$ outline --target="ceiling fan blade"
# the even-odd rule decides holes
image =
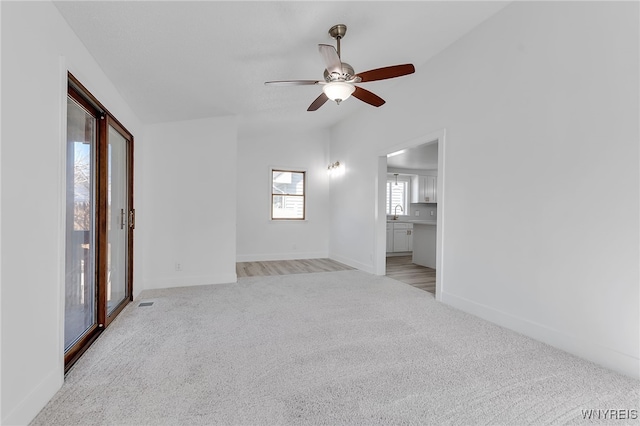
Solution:
[[[307,111],[315,111],[321,107],[327,100],[328,102],[328,97],[327,97],[324,93],[324,92],[319,95],[308,108]]]
[[[332,45],[320,44],[318,46],[320,54],[321,54],[325,63],[327,71],[330,73],[328,74],[335,73],[342,74],[342,64],[337,52],[335,48]]]
[[[380,80],[393,78],[411,74],[415,72],[415,67],[411,64],[404,64],[398,65],[385,67],[371,70],[360,73],[356,75],[361,78],[361,82],[367,82]]]
[[[264,83],[265,85],[284,86],[291,86],[310,85],[314,85],[319,83],[319,81],[315,80],[289,80],[287,81],[268,81]]]
[[[385,103],[383,99],[371,92],[367,90],[357,86],[355,86],[355,90],[352,95],[357,98],[364,102],[376,107],[379,107]]]

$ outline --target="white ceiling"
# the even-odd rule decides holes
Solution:
[[[414,147],[401,150],[388,156],[387,161],[387,167],[397,169],[426,170],[438,170],[438,142],[433,143],[427,143]]]
[[[417,72],[434,55],[505,6],[506,2],[481,1],[345,2],[309,1],[304,2],[158,1],[54,1],[55,5],[141,120],[148,123],[193,119],[231,114],[239,116],[240,131],[263,131],[270,128],[316,128],[330,126],[358,110],[372,107],[354,98],[339,105],[328,103],[315,112],[306,112],[307,107],[321,92],[320,86],[275,87],[263,85],[264,81],[294,79],[322,79],[323,63],[316,47],[320,43],[335,44],[326,31],[334,24],[343,23],[349,27],[342,44],[342,58],[358,72],[395,64],[414,63]],[[412,75],[395,79],[368,83],[364,86],[389,102],[394,102],[392,87],[396,84],[411,84]]]

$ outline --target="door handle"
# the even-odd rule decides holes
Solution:
[[[120,228],[123,229],[124,229],[124,225],[125,217],[124,209],[120,209]]]

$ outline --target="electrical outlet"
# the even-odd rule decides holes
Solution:
[[[419,216],[420,215],[420,211],[418,210],[415,211],[415,216]]]
[[[177,262],[175,262],[175,271],[182,271],[182,267],[181,263]]]
[[[430,216],[434,216],[434,212],[432,209],[430,212]]]

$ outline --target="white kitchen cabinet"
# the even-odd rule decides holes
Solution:
[[[411,203],[437,203],[437,176],[427,176],[415,175],[412,180],[412,190]]]
[[[425,184],[424,201],[431,203],[437,203],[437,176],[425,176]]]
[[[401,252],[408,251],[408,237],[406,229],[394,229],[393,246],[393,252]]]
[[[387,223],[387,252],[407,252],[412,251],[413,245],[413,224],[409,223],[393,223],[391,224]],[[392,230],[388,229],[391,225]],[[391,232],[392,238],[389,237]]]

